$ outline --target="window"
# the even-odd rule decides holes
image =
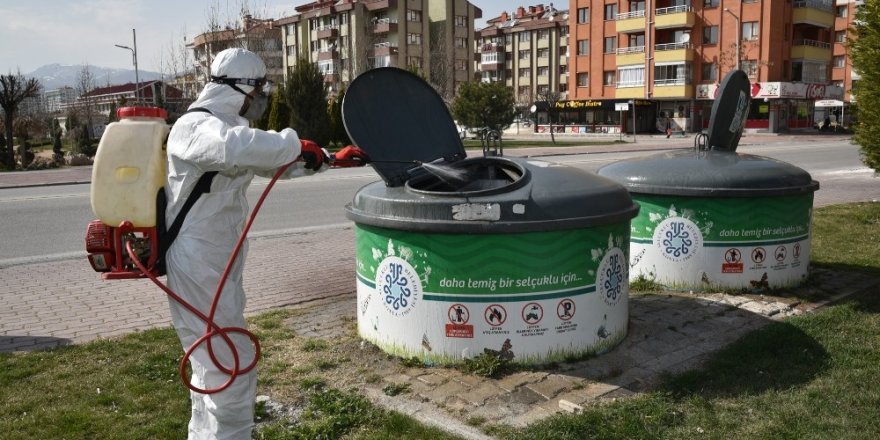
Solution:
[[[540,58],[549,58],[549,53],[550,49],[548,48],[542,48],[537,50],[537,57]]]
[[[578,40],[577,43],[577,55],[580,56],[589,55],[589,40],[583,39],[585,40]]]
[[[559,84],[559,92],[562,93],[566,93],[568,90],[568,84],[565,82]]]
[[[567,26],[561,28],[559,28],[558,31],[560,37],[564,37],[569,35],[569,27]]]
[[[606,4],[604,8],[604,19],[607,21],[616,20],[617,12],[617,3],[613,4]]]
[[[334,63],[331,59],[326,61],[318,61],[318,68],[323,75],[330,75],[336,73]]]
[[[288,45],[286,48],[286,55],[289,56],[295,56],[296,54],[296,46],[294,45]]]
[[[589,23],[589,8],[578,8],[577,13],[577,22],[578,24],[582,24]]]
[[[833,67],[836,68],[841,68],[845,67],[845,57],[843,56],[834,56],[833,59]]]
[[[408,33],[407,36],[407,43],[410,45],[421,45],[422,43],[421,34],[413,33]]]
[[[629,2],[629,11],[632,12],[645,11],[645,4],[646,2],[642,0],[634,0]]]
[[[538,40],[545,40],[549,38],[549,30],[545,29],[543,29],[538,31],[537,36]]]
[[[835,33],[835,42],[840,43],[845,43],[847,38],[847,31],[838,31],[836,32]]]
[[[526,78],[530,77],[530,69],[528,68],[519,68],[518,71],[518,76],[521,78]]]
[[[422,20],[422,12],[417,10],[408,9],[407,12],[407,21],[414,22],[421,22]]]
[[[615,71],[604,71],[603,74],[603,85],[606,86],[613,86],[615,85],[616,73]]]
[[[409,56],[407,58],[407,66],[413,67],[422,68],[422,61],[421,57]]]
[[[564,75],[568,73],[568,66],[567,64],[563,64],[559,66],[559,74]]]
[[[541,85],[537,87],[537,92],[539,96],[542,95],[546,96],[549,93],[550,89],[548,85]]]
[[[718,7],[719,5],[719,0],[704,0],[704,7]]]
[[[837,17],[842,18],[847,18],[848,16],[848,12],[849,6],[847,5],[840,5],[842,6],[837,6],[835,12]]]
[[[645,67],[631,67],[629,68],[622,68],[618,69],[618,75],[617,88],[632,87],[639,87],[644,85],[645,77]]]
[[[518,54],[519,61],[520,60],[528,60],[530,57],[530,50],[526,49],[527,50],[520,50]]]
[[[639,47],[645,47],[645,34],[634,34],[629,36],[629,43],[628,47],[632,48]]]
[[[344,12],[340,14],[340,19],[341,25],[347,25],[348,23],[349,14],[348,12]]]
[[[460,59],[456,59],[455,62],[455,70],[458,71],[465,71],[467,70],[467,66],[468,60]]]
[[[531,41],[531,32],[525,31],[518,33],[518,41],[522,43]]]
[[[608,54],[611,53],[615,53],[617,48],[617,38],[615,37],[605,37],[604,42],[604,53]]]
[[[703,28],[703,44],[718,44],[718,26],[707,26]]]
[[[318,52],[320,49],[320,41],[311,41],[310,44],[310,51],[313,52]]]
[[[654,85],[676,85],[691,84],[691,65],[688,63],[677,63],[679,64],[660,65],[655,67]]]
[[[549,75],[549,67],[545,66],[542,66],[537,68],[537,76],[542,77],[548,77]]]
[[[589,83],[589,73],[587,72],[581,72],[577,74],[577,86],[580,87],[588,87]]]
[[[566,46],[560,46],[559,49],[559,55],[562,57],[567,57],[569,54],[569,48],[566,44]]]
[[[468,25],[468,21],[467,16],[457,15],[456,15],[454,20],[455,22],[455,26],[458,27],[467,27]]]
[[[318,19],[310,19],[309,22],[309,29],[310,31],[314,31],[318,29],[319,27],[319,23]]]
[[[459,49],[466,49],[467,47],[467,38],[461,37],[456,37],[455,40],[455,47]]]
[[[286,27],[286,31],[288,35],[292,35],[296,33],[296,24],[288,24]]]
[[[757,40],[759,37],[759,32],[760,30],[758,22],[744,22],[742,25],[742,40]]]
[[[523,97],[527,96],[531,97],[531,90],[530,86],[520,86],[518,89],[518,95]]]
[[[741,70],[745,71],[749,77],[758,77],[758,64],[757,60],[741,60]]]
[[[713,63],[704,63],[702,66],[702,82],[717,82],[718,78],[718,66]]]

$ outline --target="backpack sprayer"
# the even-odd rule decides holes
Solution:
[[[222,290],[254,220],[266,197],[278,179],[295,161],[280,167],[267,186],[253,210],[228,261],[216,290],[209,313],[205,314],[185,301],[157,278],[165,273],[164,256],[189,209],[203,192],[208,192],[214,173],[206,173],[199,181],[172,225],[166,229],[164,186],[167,172],[165,144],[170,128],[165,122],[168,114],[164,109],[149,107],[124,107],[117,110],[118,122],[110,123],[102,136],[93,165],[91,189],[91,201],[92,209],[97,218],[88,224],[85,239],[89,263],[106,280],[149,278],[163,291],[205,322],[207,326],[205,333],[188,348],[180,362],[179,371],[182,380],[189,389],[206,394],[219,392],[231,385],[238,375],[245,374],[254,368],[260,356],[260,344],[255,335],[245,329],[237,327],[220,327],[213,320]],[[229,376],[225,383],[215,388],[207,389],[198,388],[187,379],[186,368],[190,357],[203,342],[216,368]],[[242,367],[234,344],[230,337],[230,333],[239,333],[249,337],[255,348],[255,357],[249,365]],[[218,335],[230,349],[233,359],[232,367],[224,365],[214,355],[211,339]],[[334,161],[331,156],[331,166],[344,167],[365,165],[369,160],[359,158]]]

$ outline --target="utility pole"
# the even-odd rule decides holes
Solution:
[[[133,63],[135,70],[136,79],[135,88],[135,98],[136,104],[140,101],[139,86],[139,79],[137,58],[136,33],[135,29],[132,29],[133,35],[133,44],[134,48],[122,45],[117,44],[114,46],[121,48],[126,49],[132,52],[133,59]]]
[[[737,28],[736,37],[736,69],[741,71],[741,54],[742,28],[740,18],[739,16],[732,12],[731,8],[724,8],[724,11],[728,13],[733,16],[736,21]]]

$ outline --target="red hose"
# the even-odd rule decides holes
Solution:
[[[239,375],[246,374],[255,368],[261,353],[261,349],[258,338],[254,334],[243,328],[237,327],[221,327],[213,321],[222,291],[234,263],[239,254],[254,220],[264,201],[278,179],[296,160],[279,168],[261,195],[232,252],[216,289],[209,313],[206,315],[187,302],[158,279],[155,274],[147,269],[137,257],[132,248],[131,241],[126,242],[126,249],[134,264],[168,295],[207,324],[205,333],[200,337],[186,350],[179,367],[179,373],[183,382],[190,390],[204,394],[211,394],[219,392],[229,387]],[[192,354],[201,344],[206,342],[207,350],[214,365],[221,371],[229,376],[228,380],[216,388],[200,388],[193,385],[186,373],[186,367]],[[255,348],[254,360],[244,368],[240,368],[238,352],[233,342],[228,335],[232,333],[239,333],[249,337]],[[233,364],[231,368],[225,366],[216,358],[211,341],[214,336],[220,336],[229,348],[233,358]]]

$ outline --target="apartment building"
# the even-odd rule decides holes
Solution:
[[[225,49],[235,47],[244,48],[254,52],[261,57],[267,67],[267,77],[274,82],[282,82],[284,76],[282,64],[281,29],[276,27],[274,19],[259,19],[249,15],[243,15],[240,27],[215,30],[197,35],[187,46],[192,51],[194,56],[196,73],[194,82],[187,82],[186,91],[193,89],[200,90],[209,81],[210,73],[210,66],[216,54]]]
[[[856,88],[860,77],[853,67],[846,44],[852,38],[851,31],[859,7],[864,4],[864,0],[835,0],[834,15],[835,15],[832,54],[831,73],[831,85],[844,89],[842,99],[827,99],[817,101],[814,119],[822,120],[827,116],[833,123],[846,127],[850,126],[851,117],[850,104],[854,102],[852,91]]]
[[[488,20],[485,28],[478,31],[479,38],[478,43],[480,77],[483,82],[502,82],[513,89],[518,108],[523,112],[536,102],[568,100],[569,76],[568,66],[569,52],[569,10],[557,10],[551,5],[539,4],[525,7],[521,6],[510,12],[505,11],[500,16]],[[540,122],[544,122],[546,112],[542,111]]]
[[[274,23],[282,29],[283,67],[286,73],[291,72],[300,56],[317,63],[331,92],[335,93],[352,81],[357,75],[371,68],[390,66],[414,70],[432,83],[445,98],[451,98],[460,84],[474,79],[474,20],[482,17],[482,11],[465,0],[320,0],[296,7],[296,15],[279,19]]]
[[[752,80],[752,105],[746,126],[746,130],[772,132],[813,128],[815,101],[843,99],[843,88],[831,82],[837,7],[834,0],[630,0],[624,1],[570,0],[570,20],[572,24],[569,64],[569,100],[557,105],[572,125],[582,125],[584,131],[622,129],[628,132],[663,132],[667,126],[676,131],[698,131],[707,127],[712,104],[721,81],[732,69],[741,68]]]

